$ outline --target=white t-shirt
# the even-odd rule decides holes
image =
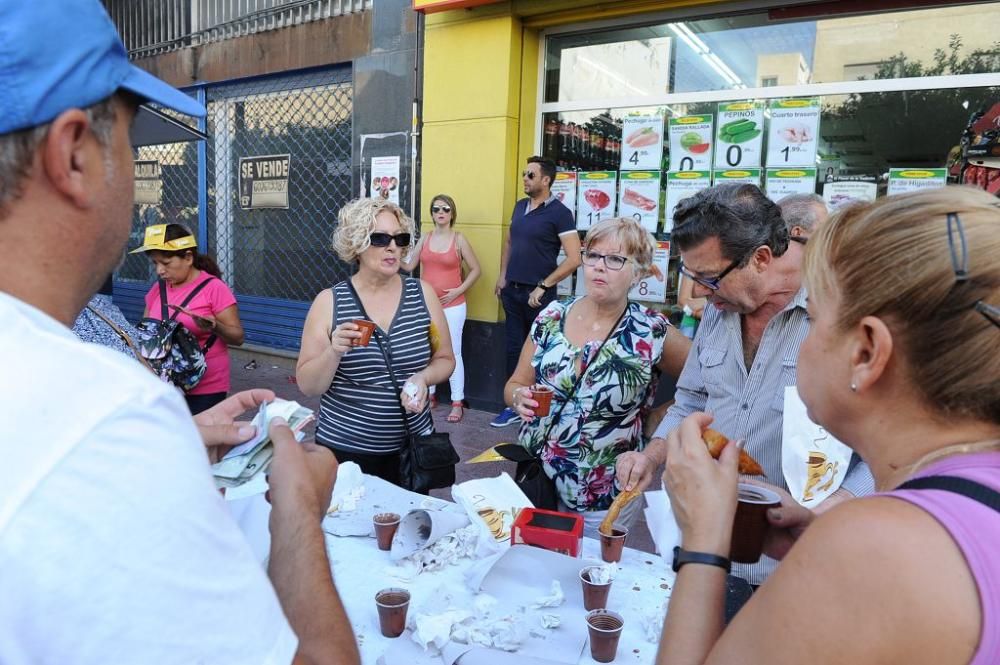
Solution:
[[[186,663],[290,663],[298,645],[271,585],[214,488],[204,447],[181,396],[130,359],[109,349],[79,342],[66,327],[34,308],[0,292],[0,526],[0,663],[7,665],[35,664]]]

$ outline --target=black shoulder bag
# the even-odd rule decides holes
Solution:
[[[408,415],[400,400],[399,405],[406,436],[400,452],[400,465],[399,470],[400,486],[414,492],[425,494],[431,489],[449,487],[453,485],[456,479],[455,466],[461,459],[451,443],[449,434],[434,432],[424,435],[414,434],[411,430],[408,421]],[[398,396],[403,392],[395,374],[391,358],[391,349],[382,344],[382,331],[376,327],[373,337],[384,359],[390,379]],[[363,316],[371,320],[365,309],[357,292],[349,278],[347,283]],[[401,298],[405,298],[405,283]]]
[[[537,509],[558,510],[558,497],[554,480],[548,477],[538,457],[519,444],[499,444],[493,449],[500,455],[511,461],[516,461],[515,482]],[[551,432],[566,405],[574,396],[590,366],[578,376],[567,395],[553,415],[542,439],[543,443],[547,443]],[[615,332],[628,309],[627,305],[601,344],[594,356],[595,361],[603,347]]]

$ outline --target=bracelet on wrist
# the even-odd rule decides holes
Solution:
[[[680,546],[675,546],[673,552],[673,559],[672,568],[675,573],[682,567],[687,564],[691,563],[714,566],[721,568],[728,574],[731,570],[731,562],[729,558],[717,554],[684,550]]]

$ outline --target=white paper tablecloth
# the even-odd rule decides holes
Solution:
[[[326,543],[336,584],[357,638],[364,665],[375,665],[388,649],[405,655],[413,665],[441,665],[442,658],[422,653],[416,644],[407,643],[409,633],[395,639],[384,638],[380,632],[374,597],[379,590],[392,586],[407,588],[411,594],[411,611],[449,586],[465,584],[464,574],[475,562],[471,559],[462,559],[456,564],[437,571],[422,573],[411,581],[405,582],[391,577],[388,571],[395,567],[387,552],[379,551],[373,537],[357,536],[334,536],[327,534]],[[622,615],[625,621],[615,663],[653,663],[657,645],[648,641],[644,625],[652,618],[656,618],[673,585],[674,575],[665,561],[656,555],[626,548],[609,596],[608,608]],[[404,514],[412,509],[442,503],[365,476],[366,494],[358,510],[367,515],[377,512],[390,511]],[[248,538],[254,551],[262,562],[266,559],[269,546],[267,527],[270,508],[262,496],[228,502],[234,517]],[[599,542],[585,537],[579,567],[601,563]],[[590,657],[589,645],[585,645],[579,663],[588,664],[596,662]],[[538,588],[538,596],[548,595],[549,588]],[[584,623],[584,614],[581,610],[579,620]],[[463,665],[470,659],[466,658],[459,662]]]

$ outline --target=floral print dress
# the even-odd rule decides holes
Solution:
[[[551,387],[554,392],[550,415],[521,425],[519,442],[541,460],[545,471],[555,482],[557,493],[564,504],[577,511],[606,510],[620,490],[615,484],[615,464],[617,456],[623,452],[643,449],[642,428],[643,416],[651,405],[659,377],[658,363],[660,359],[669,324],[660,313],[632,302],[603,347],[600,340],[589,342],[582,348],[575,347],[564,334],[565,317],[579,299],[568,302],[553,301],[537,316],[529,334],[536,347],[532,361],[537,383]],[[579,357],[585,375],[573,398],[566,404],[566,399],[577,377],[575,364]],[[542,441],[551,424],[548,440]]]

